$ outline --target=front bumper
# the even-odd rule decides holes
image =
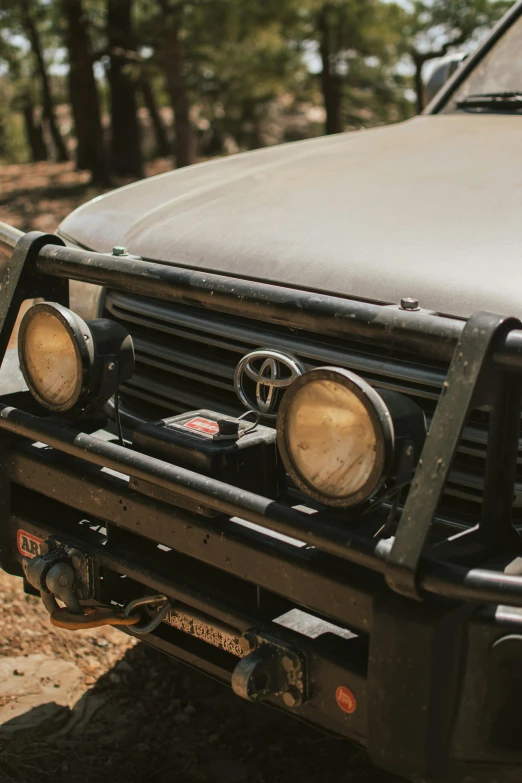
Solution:
[[[414,780],[519,781],[522,767],[522,747],[517,735],[522,701],[522,577],[517,575],[520,540],[509,520],[519,430],[522,335],[518,321],[486,315],[475,316],[466,327],[447,319],[401,313],[339,299],[306,295],[270,286],[220,278],[142,261],[122,262],[116,258],[60,247],[58,239],[28,234],[15,247],[9,284],[0,293],[0,348],[3,353],[21,300],[39,295],[67,304],[64,282],[71,278],[127,290],[138,287],[153,296],[199,302],[207,297],[215,308],[241,308],[294,325],[319,319],[333,334],[351,329],[360,340],[371,339],[390,345],[407,342],[442,358],[454,357],[423,457],[394,539],[377,540],[356,529],[354,520],[328,512],[307,513],[116,445],[109,433],[81,434],[34,413],[27,394],[0,399],[0,565],[11,573],[22,575],[22,558],[31,554],[24,542],[47,540],[79,548],[93,564],[93,603],[123,605],[150,590],[168,595],[188,622],[162,623],[145,641],[229,683],[244,657],[235,643],[247,634],[284,646],[301,660],[305,681],[302,703],[292,705],[274,693],[265,700],[306,720],[364,744],[375,764]],[[492,407],[483,515],[475,528],[449,540],[432,525],[464,417],[473,403]],[[165,502],[164,489],[219,512],[213,519],[187,512]],[[128,488],[128,475],[148,482],[148,496]]]

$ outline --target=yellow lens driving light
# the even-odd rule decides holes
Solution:
[[[398,486],[410,480],[425,437],[425,419],[422,410],[407,397],[392,391],[377,391],[355,374],[341,368],[325,367],[309,371],[295,381],[284,396],[278,416],[277,427],[278,446],[287,471],[300,489],[314,499],[331,506],[351,506],[361,503],[375,495],[385,482]]]
[[[97,319],[86,322],[67,308],[57,303],[44,302],[34,305],[26,312],[20,326],[18,340],[20,366],[29,390],[39,403],[50,410],[61,412],[91,410],[106,401],[117,389],[119,383],[131,377],[134,366],[134,353],[131,338],[127,331],[118,324],[106,319]]]

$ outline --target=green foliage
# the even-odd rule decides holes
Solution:
[[[404,28],[404,37],[406,45],[421,52],[434,51],[442,53],[474,42],[484,34],[508,9],[512,4],[511,0],[438,0],[434,3],[429,0],[414,0]]]
[[[133,0],[134,40],[126,68],[139,93],[140,80],[147,78],[163,122],[170,122],[172,92],[165,79],[165,52],[162,45],[166,7],[178,29],[182,50],[181,87],[198,140],[199,155],[219,154],[230,149],[243,149],[321,132],[320,116],[324,105],[334,130],[364,127],[402,120],[415,112],[411,88],[415,88],[421,106],[421,72],[426,61],[453,49],[471,46],[511,4],[509,0],[412,0],[408,3],[379,0],[164,0],[160,2]],[[19,161],[29,158],[24,134],[23,112],[33,105],[36,123],[41,115],[41,96],[23,17],[23,5],[29,8],[41,40],[51,77],[54,101],[67,104],[65,30],[59,0],[0,0],[0,157]],[[106,0],[83,0],[102,110],[108,125],[108,84],[103,75],[109,60]]]
[[[411,57],[415,72],[414,83],[418,111],[422,110],[424,103],[422,79],[423,67],[426,62],[452,51],[469,50],[506,11],[512,5],[511,0],[428,0],[412,0],[410,11],[404,18],[402,38],[402,50]]]

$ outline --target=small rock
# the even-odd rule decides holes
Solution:
[[[196,713],[196,709],[194,705],[193,704],[189,704],[185,707],[184,712],[187,714],[194,714]]]
[[[121,678],[117,673],[113,672],[111,672],[108,676],[109,681],[113,684],[118,684],[121,682]]]
[[[61,773],[66,773],[70,771],[70,767],[68,763],[64,761],[61,765],[60,769]]]
[[[177,723],[188,723],[189,721],[189,716],[184,712],[178,712],[173,716],[173,720]]]
[[[217,742],[219,738],[219,734],[217,733],[211,733],[208,738],[208,742],[211,743]]]
[[[94,644],[99,647],[104,648],[108,647],[110,643],[109,642],[108,640],[102,637],[93,637],[93,644]]]
[[[127,672],[129,673],[133,671],[132,666],[126,661],[123,660],[119,662],[118,663],[115,668],[119,671],[122,672]]]

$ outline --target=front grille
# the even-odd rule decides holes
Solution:
[[[445,364],[425,361],[421,357],[354,342],[344,338],[327,337],[274,324],[212,311],[196,306],[168,303],[109,290],[105,300],[106,315],[122,323],[132,334],[136,351],[136,368],[133,378],[122,386],[121,394],[123,402],[142,419],[151,420],[197,408],[207,408],[234,415],[244,412],[235,394],[233,382],[234,370],[240,358],[256,348],[280,349],[292,353],[308,368],[326,365],[343,366],[355,372],[375,386],[405,393],[424,409],[429,424],[448,368]],[[479,410],[470,412],[451,472],[441,511],[452,519],[471,523],[480,512],[487,437],[488,413]],[[522,446],[521,442],[518,463],[518,479],[514,501],[514,522],[522,525]]]

